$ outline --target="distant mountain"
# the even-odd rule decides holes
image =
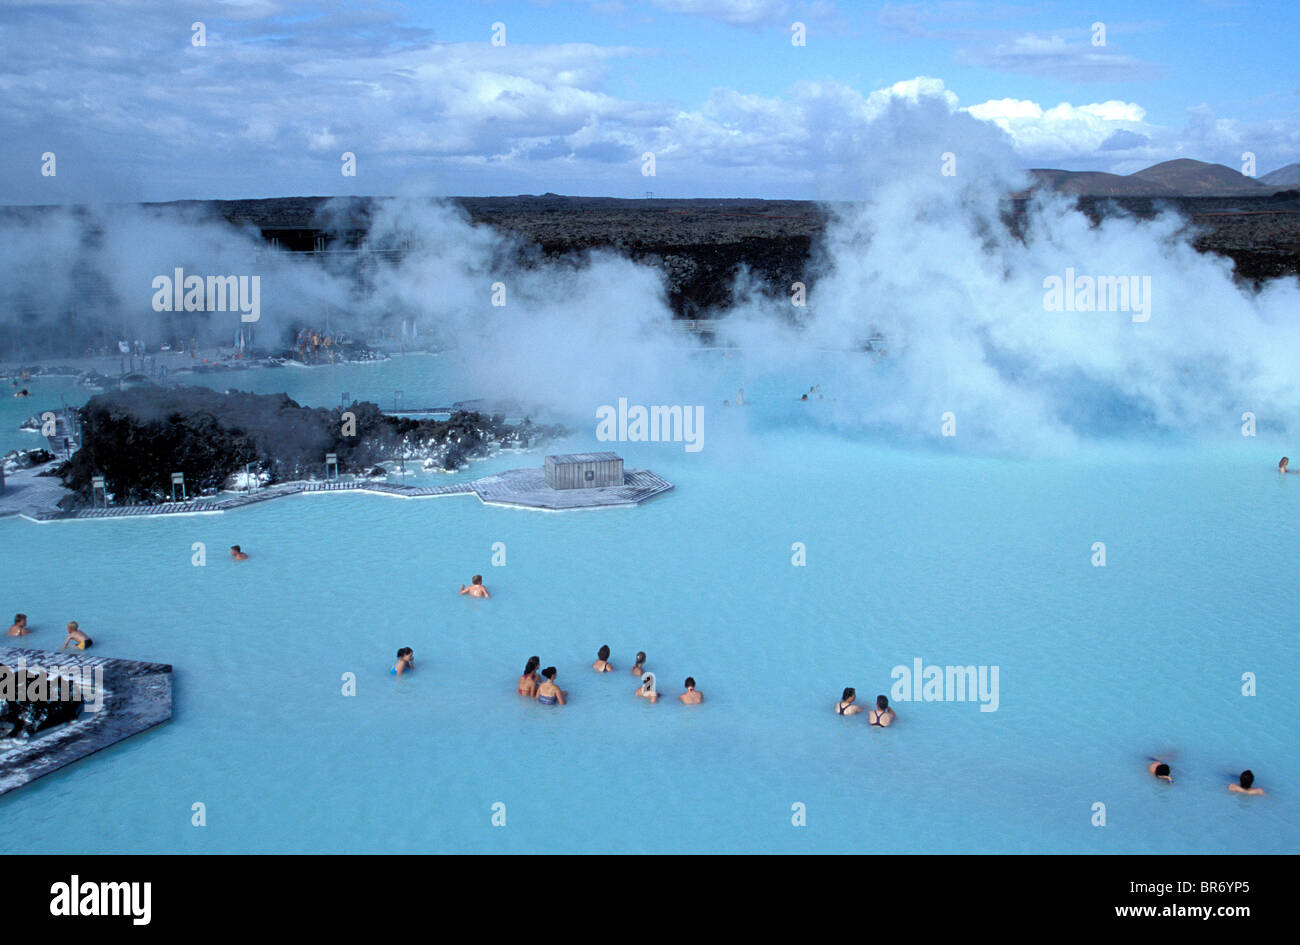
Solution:
[[[1128,176],[1089,171],[1077,172],[1053,169],[1034,169],[1029,172],[1037,182],[1062,192],[1093,196],[1177,196],[1175,191],[1147,180]]]
[[[1182,196],[1259,194],[1268,186],[1229,167],[1188,159],[1178,159],[1154,165],[1130,176],[1162,186]]]
[[[1259,180],[1263,183],[1270,186],[1291,188],[1300,186],[1300,162],[1286,165],[1260,177]]]
[[[1300,181],[1300,164],[1288,165],[1258,180],[1248,177],[1229,167],[1190,159],[1178,159],[1160,163],[1129,175],[1119,175],[1090,171],[1068,171],[1056,169],[1034,169],[1029,172],[1037,182],[1063,192],[1094,196],[1231,196],[1266,195],[1274,191],[1294,186]]]

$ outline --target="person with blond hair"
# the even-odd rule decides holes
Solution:
[[[93,640],[81,630],[80,631],[78,622],[74,620],[67,623],[66,627],[67,633],[67,637],[60,649],[66,649],[69,643],[73,643],[78,649],[85,650],[92,646]]]

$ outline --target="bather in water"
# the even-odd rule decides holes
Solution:
[[[692,677],[687,677],[684,684],[686,691],[679,695],[679,701],[687,705],[694,705],[702,703],[703,699],[702,695],[696,688],[696,680]]]
[[[540,657],[532,656],[528,660],[518,683],[517,694],[532,698],[536,697],[541,680],[540,676],[537,671],[540,664]]]
[[[554,682],[557,672],[555,667],[551,666],[543,670],[542,675],[544,679],[537,691],[537,701],[543,705],[565,705],[567,693],[559,688]]]
[[[77,621],[69,621],[66,626],[67,636],[63,644],[59,649],[65,649],[71,642],[77,648],[83,650],[90,648],[93,644],[93,640],[80,629]]]
[[[877,696],[876,707],[870,710],[868,714],[868,721],[870,725],[884,728],[892,724],[896,717],[894,711],[889,705],[887,697],[883,694]]]
[[[846,687],[843,691],[841,699],[836,705],[836,713],[842,715],[851,715],[859,713],[863,711],[863,707],[856,704],[856,692],[854,687]]]
[[[1228,788],[1230,792],[1252,795],[1261,796],[1266,793],[1263,789],[1254,786],[1254,776],[1251,770],[1247,769],[1240,774],[1239,783],[1229,783]]]
[[[657,703],[659,697],[655,685],[655,678],[653,673],[648,672],[643,675],[641,684],[636,691],[635,694],[639,697],[645,698],[652,703]]]
[[[1167,782],[1172,783],[1172,777],[1170,765],[1153,758],[1147,768],[1148,772],[1157,778]]]

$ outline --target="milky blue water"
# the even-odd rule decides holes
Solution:
[[[220,516],[42,524],[0,519],[1,608],[30,614],[34,646],[58,647],[63,622],[76,618],[96,639],[96,653],[175,665],[174,720],[0,799],[0,850],[57,852],[492,851],[1295,852],[1300,812],[1294,539],[1300,480],[1273,472],[1281,444],[1247,440],[1220,446],[1091,445],[1052,459],[992,458],[816,431],[759,391],[745,411],[709,408],[707,448],[688,454],[680,444],[616,444],[631,468],[649,467],[677,484],[673,492],[637,509],[551,514],[485,507],[469,496],[412,501],[365,495],[298,496]],[[355,397],[466,398],[491,392],[454,387],[426,358],[382,365],[248,373],[236,385],[334,405],[344,389]],[[885,732],[832,712],[842,687],[855,686],[863,700],[890,691],[892,668],[923,663],[998,667],[998,710],[983,713],[976,702],[896,702],[898,722]],[[515,682],[529,654],[557,667],[571,704],[547,709],[515,695]],[[655,706],[633,697],[632,655],[644,648],[666,698]],[[11,427],[43,403],[0,402],[0,445],[26,443]],[[1268,797],[1229,795],[1227,781],[1249,766]],[[540,455],[495,457],[461,476],[541,463]],[[399,645],[415,648],[417,672],[398,680],[387,673]],[[1144,771],[1151,753],[1171,758],[1176,783],[1158,783]],[[478,571],[493,594],[488,602],[458,596],[457,587]],[[675,700],[686,674],[696,677],[706,703],[684,708]],[[599,645],[611,645],[615,674],[590,671]],[[558,448],[597,448],[588,428]],[[237,541],[253,558],[234,564],[221,551]],[[207,566],[191,565],[192,543],[206,543]],[[207,827],[191,826],[193,804],[205,804]],[[1242,695],[1243,674],[1255,674],[1257,695]],[[1096,541],[1105,542],[1106,566],[1092,566]],[[356,674],[356,696],[341,695],[346,673]],[[792,825],[793,805],[803,804],[807,826]],[[794,543],[806,546],[806,565],[792,564]],[[505,804],[505,826],[492,826],[495,803]],[[505,566],[491,564],[496,542],[505,544]]]

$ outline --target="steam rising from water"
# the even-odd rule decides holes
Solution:
[[[1025,185],[996,129],[953,111],[950,104],[922,95],[882,108],[870,142],[854,142],[861,202],[841,205],[814,258],[806,309],[742,283],[719,342],[739,347],[732,357],[690,357],[680,350],[691,342],[673,330],[661,273],[606,251],[579,260],[546,261],[487,226],[473,226],[455,206],[432,201],[392,200],[379,205],[366,241],[373,250],[410,246],[404,256],[377,254],[359,278],[351,263],[319,264],[264,250],[256,233],[174,210],[119,208],[89,212],[97,237],[69,211],[0,227],[0,325],[23,323],[25,336],[38,340],[60,329],[46,317],[76,301],[79,316],[152,343],[175,336],[174,321],[150,310],[150,280],[179,266],[199,274],[262,274],[263,308],[258,344],[266,346],[293,320],[358,328],[382,324],[449,347],[477,388],[547,406],[569,420],[592,424],[596,407],[626,397],[637,403],[717,404],[741,385],[793,401],[818,382],[827,402],[800,416],[850,431],[889,431],[910,438],[939,439],[942,414],[952,412],[961,446],[1017,451],[1066,444],[1079,437],[1157,431],[1203,435],[1236,434],[1247,410],[1258,416],[1261,429],[1293,430],[1300,403],[1300,286],[1280,279],[1256,294],[1233,284],[1229,260],[1194,252],[1181,220],[1172,212],[1148,222],[1114,215],[1095,228],[1063,198],[1044,194],[1030,207],[1022,239],[1009,232],[1000,217],[1002,197]],[[1095,276],[1150,276],[1151,319],[1136,323],[1126,311],[1045,311],[1043,279],[1068,270]],[[237,314],[209,317],[209,338],[228,342],[239,320]],[[878,330],[886,339],[887,355],[862,353],[862,343]],[[506,306],[492,306],[494,283],[504,284]],[[940,173],[945,152],[956,158],[955,176]]]

